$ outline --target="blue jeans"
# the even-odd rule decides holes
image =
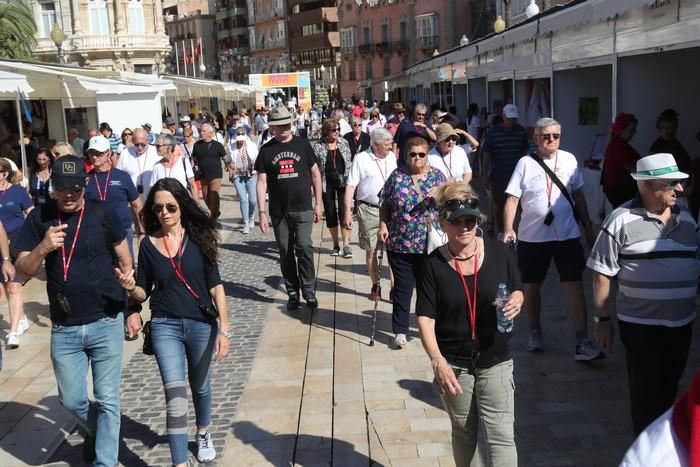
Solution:
[[[241,213],[244,223],[249,221],[250,217],[254,215],[257,203],[256,185],[257,181],[257,175],[251,176],[237,176],[232,178],[240,200],[240,207]]]
[[[167,418],[166,426],[173,465],[186,463],[188,458],[188,445],[186,376],[189,381],[195,410],[196,422],[199,427],[208,427],[211,422],[211,403],[210,372],[213,349],[217,333],[216,324],[189,319],[154,317],[151,321],[151,332],[154,352],[160,371],[165,390]],[[184,367],[187,362],[187,371]]]
[[[51,334],[51,357],[59,393],[59,398],[64,407],[76,417],[79,424],[91,435],[96,437],[96,459],[93,466],[115,467],[118,459],[120,424],[120,384],[124,336],[124,320],[122,312],[112,317],[106,317],[87,324],[67,326],[53,323]],[[95,402],[91,402],[88,397],[86,379],[89,365],[92,369]]]

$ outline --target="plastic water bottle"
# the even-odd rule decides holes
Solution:
[[[497,328],[500,333],[510,333],[513,328],[513,320],[506,317],[503,308],[510,298],[510,293],[505,283],[499,283],[496,295]]]

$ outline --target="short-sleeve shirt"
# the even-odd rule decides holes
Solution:
[[[115,168],[125,171],[131,178],[134,185],[141,194],[142,202],[147,196],[151,185],[150,181],[153,173],[153,167],[160,159],[154,146],[148,145],[144,154],[138,154],[134,145],[121,153]]]
[[[194,178],[193,167],[186,156],[179,156],[173,163],[172,167],[168,168],[164,167],[164,159],[154,165],[152,178],[151,179],[151,188],[159,180],[163,178],[173,178],[179,181],[186,190],[189,190],[189,185],[188,180]]]
[[[356,187],[356,199],[377,206],[380,204],[379,194],[388,178],[397,166],[396,158],[393,153],[389,153],[383,158],[376,157],[370,148],[366,151],[358,153],[353,160],[347,182],[347,185]]]
[[[437,219],[437,212],[434,200],[427,195],[429,190],[446,182],[444,175],[437,169],[431,168],[424,178],[417,181],[422,193],[422,198],[417,192],[412,181],[412,177],[402,168],[398,168],[389,176],[379,197],[380,201],[380,207],[388,212],[388,220],[387,224],[389,235],[386,245],[388,251],[399,253],[425,253],[427,245],[428,224],[429,218],[433,220]]]
[[[61,248],[50,253],[45,257],[50,314],[53,323],[68,325],[86,324],[126,310],[126,294],[117,281],[113,270],[112,245],[121,241],[126,237],[126,232],[116,212],[107,205],[99,206],[96,202],[87,200],[80,231],[68,272],[68,279],[65,283]],[[48,227],[58,225],[58,207],[54,204],[37,207],[28,216],[17,239],[15,247],[18,252],[31,251],[41,243]],[[65,247],[68,257],[81,213],[61,213],[61,222],[67,225]],[[56,297],[59,293],[66,297],[71,307],[70,314],[66,314],[59,305]],[[96,213],[97,209],[102,209],[102,216]]]
[[[551,195],[548,195],[549,189],[549,178],[539,164],[529,155],[520,159],[506,188],[506,193],[520,199],[522,210],[521,220],[518,229],[518,238],[523,241],[530,242],[561,241],[580,237],[580,231],[572,207],[555,184],[551,182]],[[584,181],[574,154],[559,149],[557,156],[542,160],[557,176],[568,190],[570,194],[583,188]],[[554,216],[553,222],[548,226],[543,222],[550,210]]]
[[[85,195],[88,200],[101,201],[116,212],[125,229],[130,229],[133,221],[130,209],[130,204],[139,198],[139,194],[128,173],[118,169],[114,168],[110,171],[98,172],[94,170],[88,174],[88,181]]]
[[[139,251],[137,279],[137,285],[145,290],[150,299],[149,306],[153,317],[163,317],[188,318],[203,321],[207,320],[200,309],[200,305],[211,306],[212,302],[209,290],[222,283],[217,265],[207,262],[200,248],[196,243],[186,236],[181,257],[173,259],[176,264],[180,263],[183,275],[188,284],[200,298],[195,298],[178,278],[168,258],[161,253],[153,243],[151,237],[146,237],[142,242]]]
[[[472,172],[466,152],[459,146],[455,146],[449,155],[443,156],[439,153],[437,147],[433,147],[428,154],[428,162],[431,167],[434,167],[441,171],[447,180],[455,180],[462,181],[465,173],[470,173]]]
[[[604,221],[587,263],[590,269],[610,277],[617,276],[619,286],[616,302],[617,318],[622,321],[639,324],[675,327],[684,326],[695,319],[695,302],[700,264],[697,258],[699,244],[697,224],[685,209],[673,208],[674,227],[666,231],[661,220],[649,215],[638,196],[613,211]]]
[[[458,274],[450,265],[438,248],[429,255],[420,267],[417,280],[417,291],[416,314],[434,319],[437,342],[441,353],[450,364],[464,368],[470,367],[473,347],[471,336],[471,326],[467,312],[467,301],[463,285]],[[480,355],[475,366],[479,368],[488,368],[511,358],[507,345],[510,334],[497,333],[496,310],[494,303],[499,283],[505,283],[511,293],[522,288],[519,278],[519,273],[513,252],[501,242],[488,238],[484,238],[484,261],[478,272],[478,284],[476,314],[476,333]],[[474,270],[463,270],[464,277],[471,294],[474,286]]]
[[[490,155],[490,180],[506,181],[510,178],[516,165],[521,157],[528,153],[529,145],[525,129],[520,125],[516,125],[508,131],[501,123],[488,130],[482,149],[482,150]]]
[[[225,156],[225,148],[221,143],[215,140],[208,142],[201,140],[194,144],[192,152],[192,156],[196,161],[202,173],[202,178],[210,180],[224,177],[223,176],[222,162]]]
[[[269,196],[269,208],[271,216],[282,216],[289,212],[307,211],[312,209],[311,194],[311,187],[312,183],[311,170],[316,163],[314,152],[308,140],[294,136],[290,142],[282,143],[275,139],[271,140],[261,148],[255,163],[255,170],[259,173],[266,173]]]
[[[0,192],[0,221],[4,227],[7,234],[12,234],[20,229],[24,221],[24,211],[32,207],[33,203],[27,191],[22,187],[18,185],[9,185],[7,189]]]

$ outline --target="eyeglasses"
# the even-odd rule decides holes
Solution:
[[[103,152],[99,152],[95,150],[92,150],[88,152],[88,156],[91,157],[100,157],[109,155],[110,151],[108,150]]]
[[[361,127],[361,124],[354,123],[353,125],[352,123],[352,127]]]
[[[147,145],[147,143],[134,143],[134,146],[137,147],[146,147]]]
[[[133,136],[133,133],[131,132],[125,132],[127,133],[122,133],[122,137],[125,136]]]
[[[54,188],[56,192],[67,193],[69,192],[74,194],[78,194],[82,191],[84,187],[79,185],[69,185],[67,186],[54,186]]]
[[[456,143],[459,139],[459,138],[455,136],[451,136],[444,140],[446,142],[452,142]]]
[[[425,117],[426,115],[426,113],[420,113],[416,112],[416,116],[419,117]]]
[[[421,159],[426,157],[427,154],[424,152],[409,152],[409,156],[412,158],[416,158],[417,157],[421,158]]]
[[[545,133],[547,134],[543,134],[539,135],[544,139],[547,140],[551,140],[555,141],[560,139],[560,134],[554,133]]]
[[[161,213],[164,207],[170,214],[177,212],[179,208],[177,204],[169,203],[165,204],[161,204],[157,203],[159,204],[153,204],[151,209],[153,213],[157,215]]]
[[[475,228],[478,224],[478,219],[472,216],[463,216],[452,220],[448,222],[455,227],[463,227],[467,229],[467,230],[471,230]]]
[[[478,209],[478,198],[469,198],[467,199],[453,199],[446,201],[444,205],[444,209],[448,211],[456,211],[460,209]]]
[[[168,147],[171,145],[165,144],[155,144],[155,148],[158,149],[160,149],[162,147]]]
[[[657,181],[660,182],[657,186],[659,190],[664,191],[671,192],[669,191],[674,191],[678,185],[683,183],[685,181],[681,180],[671,180],[667,181]]]

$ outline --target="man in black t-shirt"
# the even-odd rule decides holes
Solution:
[[[318,304],[313,287],[315,276],[311,238],[312,223],[318,223],[321,217],[322,201],[321,175],[311,146],[306,139],[293,136],[291,130],[292,116],[285,107],[277,107],[270,113],[268,124],[275,137],[262,147],[256,160],[255,169],[258,173],[257,190],[258,200],[263,200],[269,190],[269,201],[270,217],[280,254],[280,266],[289,298],[287,308],[290,310],[299,308],[299,289],[310,308],[316,308]],[[263,233],[268,233],[268,221],[264,204],[259,207],[259,224]],[[315,202],[313,207],[309,190],[313,187]]]
[[[213,219],[217,219],[220,215],[220,194],[223,175],[222,162],[226,154],[223,145],[215,140],[215,130],[211,124],[206,123],[201,126],[200,133],[201,139],[194,144],[192,152],[192,157],[201,171],[201,185],[203,197]]]
[[[133,269],[124,227],[118,216],[109,206],[84,199],[86,179],[83,160],[74,156],[64,156],[54,162],[51,178],[57,204],[39,206],[31,212],[25,221],[16,243],[18,254],[16,269],[31,277],[37,274],[44,260],[47,277],[47,290],[52,324],[51,341],[51,357],[61,402],[76,418],[87,434],[83,451],[86,462],[109,466],[116,465],[118,456],[120,423],[120,383],[124,335],[124,312],[126,308],[126,294],[114,276],[113,253],[123,274]],[[129,333],[134,336],[140,328],[140,318],[137,312],[126,320]],[[86,380],[89,364],[92,368],[95,402],[89,401]]]

